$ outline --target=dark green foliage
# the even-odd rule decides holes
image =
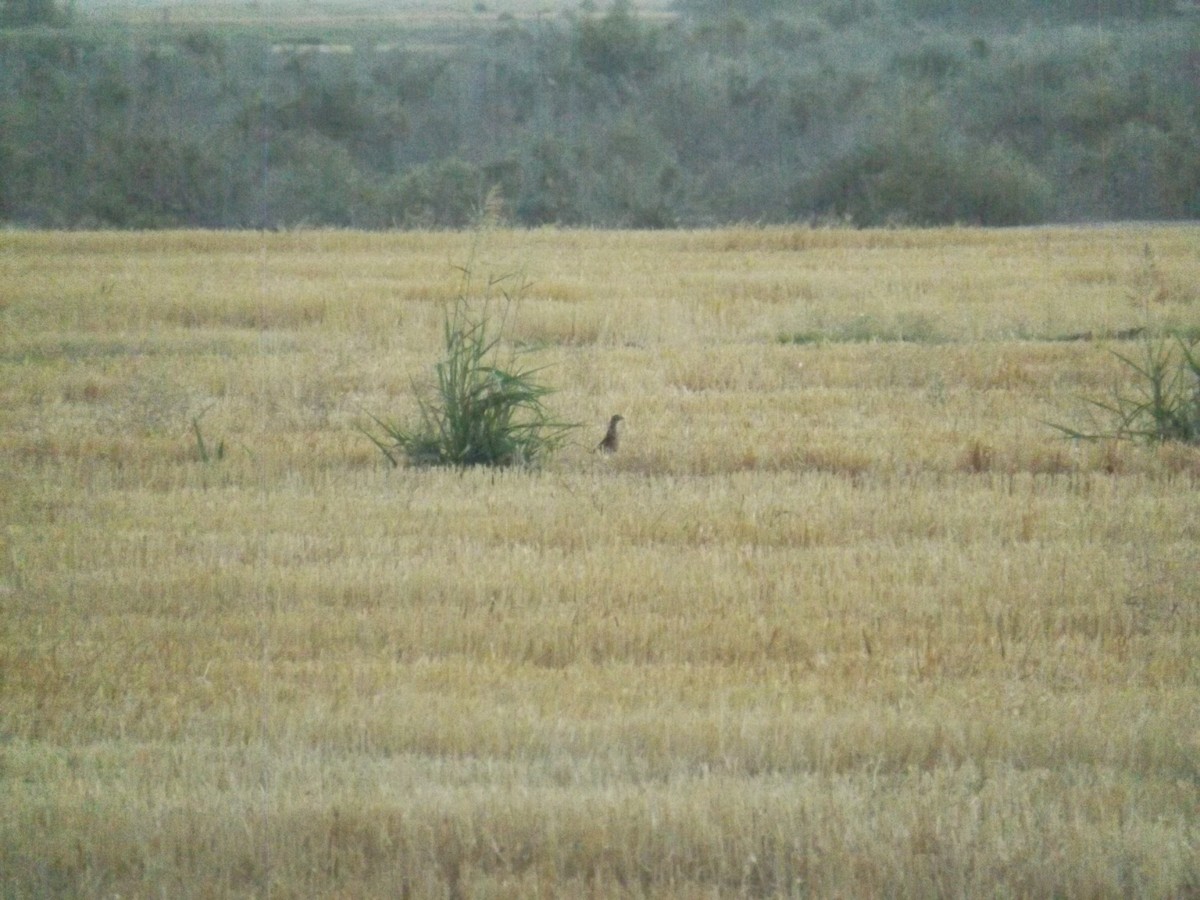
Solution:
[[[42,25],[61,26],[67,24],[69,17],[67,12],[55,4],[53,0],[4,0],[0,7],[0,27],[18,27]]]
[[[147,228],[187,225],[215,226],[220,224],[221,195],[228,176],[221,172],[216,161],[199,145],[166,137],[135,137],[129,140],[114,139],[110,155],[99,161],[103,167],[89,173],[91,183],[96,188],[87,196],[85,210],[94,223],[106,226]]]
[[[1107,18],[1145,19],[1170,15],[1176,11],[1176,0],[1006,0],[1002,4],[985,0],[897,0],[898,10],[920,18],[951,18],[1017,22],[1027,19],[1066,22],[1095,22]]]
[[[955,47],[949,46],[926,45],[912,52],[900,54],[896,57],[895,66],[897,71],[914,80],[928,82],[935,85],[943,83],[948,79],[961,73],[965,66],[962,55]]]
[[[1050,186],[1027,161],[1002,144],[987,145],[957,136],[932,109],[900,109],[897,122],[881,129],[877,134],[832,163],[795,195],[794,207],[826,209],[860,224],[898,223],[923,225],[949,223],[963,223],[996,226],[1023,224],[1042,220],[1049,208]]]
[[[432,51],[409,32],[278,35],[242,29],[12,29],[0,32],[0,222],[34,226],[245,226],[463,227],[494,187],[514,224],[670,227],[741,221],[778,222],[836,217],[862,225],[957,222],[991,224],[1121,218],[1171,219],[1200,216],[1200,97],[1195,90],[1195,21],[1161,22],[1151,0],[1113,12],[1094,3],[1016,4],[1005,22],[995,10],[976,21],[969,0],[821,0],[799,6],[774,0],[693,1],[670,23],[642,18],[628,2],[531,21],[507,17],[473,33],[431,35]]]
[[[480,209],[485,192],[484,175],[476,167],[457,159],[450,159],[441,162],[416,166],[398,181],[393,188],[389,208],[391,223],[407,227],[444,228],[461,228],[467,226]],[[500,173],[494,173],[498,184],[504,179]]]
[[[642,24],[637,17],[629,0],[615,0],[608,14],[598,18],[585,18],[578,24],[575,34],[575,53],[585,69],[612,79],[642,77],[654,71],[658,64],[657,31]]]
[[[574,224],[582,219],[580,207],[579,166],[570,147],[560,140],[546,137],[531,148],[525,168],[525,183],[517,210],[520,220],[535,225],[554,223]]]

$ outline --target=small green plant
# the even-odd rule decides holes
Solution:
[[[1084,398],[1094,421],[1097,413],[1107,420],[1107,424],[1084,430],[1053,423],[1046,423],[1072,438],[1092,440],[1123,439],[1153,443],[1180,442],[1200,445],[1200,351],[1196,342],[1175,334],[1172,341],[1163,337],[1155,338],[1146,333],[1142,338],[1140,359],[1110,350],[1134,375],[1134,387],[1127,392],[1116,388],[1109,399]]]
[[[361,429],[394,467],[402,457],[415,466],[535,466],[561,447],[574,424],[557,421],[542,402],[553,391],[535,378],[542,369],[521,365],[522,350],[504,350],[503,332],[515,299],[509,292],[500,287],[501,301],[494,300],[490,293],[511,276],[488,279],[488,288],[483,300],[472,302],[469,296],[473,273],[470,265],[463,268],[463,289],[445,313],[443,321],[444,358],[435,365],[436,382],[431,392],[418,391],[419,419],[414,428],[392,425],[368,413],[383,435]]]
[[[871,315],[863,315],[826,327],[781,334],[779,338],[780,343],[791,344],[847,343],[940,343],[945,339],[938,331],[935,323],[929,317],[919,314],[908,315],[900,314],[887,321]]]
[[[195,438],[198,457],[201,462],[206,464],[223,460],[225,456],[225,443],[223,439],[219,440],[215,446],[211,448],[205,440],[200,424],[201,420],[213,406],[211,404],[191,419],[192,430]]]

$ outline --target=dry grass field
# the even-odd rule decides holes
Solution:
[[[1084,396],[1103,397],[1130,374],[1110,351],[1137,347],[1111,337],[1137,325],[1194,330],[1200,323],[1200,228],[1131,226],[1091,229],[864,231],[741,228],[700,232],[483,231],[476,234],[214,233],[0,234],[0,894],[6,897],[720,897],[1197,897],[1200,879],[1200,449],[1066,442],[1042,420],[1073,422]],[[358,430],[372,415],[405,420],[440,351],[441,317],[469,262],[475,286],[502,275],[529,284],[508,321],[509,335],[544,366],[554,411],[586,426],[541,472],[393,469]],[[622,448],[611,459],[590,453],[612,412],[626,416]]]

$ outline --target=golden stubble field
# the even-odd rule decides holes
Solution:
[[[508,897],[561,896],[1195,896],[1200,889],[1200,450],[1066,442],[1040,420],[1073,421],[1083,396],[1104,396],[1129,373],[1110,351],[1135,352],[1137,343],[1106,338],[1136,326],[1194,328],[1200,321],[1200,230],[1193,226],[1088,229],[869,231],[746,228],[674,233],[485,230],[472,234],[5,234],[0,237],[0,786],[0,891],[6,896]],[[392,469],[359,431],[369,413],[403,420],[440,352],[441,314],[470,266],[475,286],[518,272],[530,285],[508,322],[511,339],[534,352],[562,417],[585,424],[574,444],[538,473]],[[612,412],[627,418],[622,450],[610,460],[589,453]]]

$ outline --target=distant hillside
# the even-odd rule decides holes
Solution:
[[[522,2],[361,8],[347,1],[328,4],[182,4],[154,8],[142,21],[124,4],[119,27],[83,5],[64,27],[0,29],[0,171],[0,221],[27,226],[230,227],[320,224],[360,227],[458,227],[470,221],[491,191],[514,223],[654,227],[830,219],[861,224],[966,222],[999,226],[1030,222],[1200,218],[1200,19],[1163,0],[1072,0],[1005,4],[1005,17],[972,0],[819,0],[801,5],[763,0],[679,0],[670,16],[620,2],[594,10]]]

